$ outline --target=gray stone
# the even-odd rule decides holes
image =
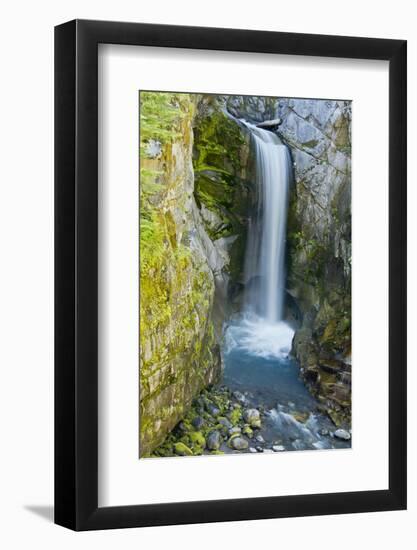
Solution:
[[[222,441],[221,435],[219,431],[215,430],[214,431],[210,431],[207,435],[206,440],[206,445],[209,450],[217,450],[220,448]]]
[[[347,441],[351,439],[351,435],[350,434],[347,430],[343,429],[340,428],[340,429],[335,430],[334,435],[336,438]]]
[[[240,403],[243,404],[246,402],[246,398],[242,393],[238,391],[234,391],[232,394],[235,399]]]
[[[265,443],[265,441],[264,437],[260,434],[259,434],[255,436],[255,440],[259,443]]]
[[[230,420],[225,417],[223,417],[218,419],[218,423],[225,427],[225,428],[229,429],[233,427],[232,422],[231,424]]]
[[[246,439],[245,439],[241,437],[234,437],[231,441],[231,445],[233,449],[238,450],[243,450],[247,449],[249,445]]]
[[[204,426],[204,422],[205,423],[203,418],[199,416],[197,416],[192,420],[192,424],[194,428],[198,431]]]
[[[257,409],[251,408],[253,409],[246,409],[244,412],[244,420],[252,427],[260,428],[261,424],[261,419],[259,411]]]
[[[240,427],[238,426],[234,426],[236,427],[231,427],[228,432],[230,436],[234,434],[239,433],[239,435],[242,431]]]
[[[215,405],[210,402],[206,403],[206,409],[208,413],[215,417],[219,415],[220,414],[220,410]]]
[[[273,451],[276,452],[280,452],[285,451],[285,447],[282,445],[273,445],[272,448]]]

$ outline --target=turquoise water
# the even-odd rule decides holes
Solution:
[[[291,342],[294,331],[282,323],[267,326],[262,322],[249,322],[244,318],[230,325],[226,331],[224,359],[225,366],[222,383],[232,390],[243,394],[245,401],[244,406],[257,408],[264,413],[261,433],[267,444],[284,446],[286,451],[322,449],[347,448],[351,447],[351,442],[337,439],[333,435],[336,428],[328,417],[317,409],[318,403],[314,396],[310,393],[299,376],[299,365],[290,355]]]

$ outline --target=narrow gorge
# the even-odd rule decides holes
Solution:
[[[256,453],[349,447],[351,442],[351,125],[351,105],[349,101],[151,92],[140,93],[140,457],[215,454],[234,452]]]

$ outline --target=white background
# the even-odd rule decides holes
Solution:
[[[99,49],[100,141],[99,274],[99,321],[99,504],[103,506],[312,493],[386,489],[388,485],[388,151],[388,63],[380,61],[358,61],[301,57],[201,51],[106,45]],[[353,101],[352,145],[353,281],[352,289],[353,365],[353,448],[348,450],[235,456],[137,460],[138,413],[138,269],[138,158],[138,88],[145,89],[198,91],[292,96],[346,98]],[[369,311],[376,312],[369,332]],[[247,479],[247,470],[256,471],[256,476]],[[372,224],[369,223],[369,205],[372,205]]]
[[[53,138],[53,25],[75,17],[290,31],[405,38],[409,40],[409,152],[416,151],[417,44],[413,3],[407,1],[346,3],[337,7],[333,1],[300,1],[296,4],[271,1],[228,3],[221,0],[200,4],[179,0],[154,3],[90,1],[40,2],[15,2],[2,11],[1,149],[0,178],[2,191],[0,219],[2,244],[1,293],[1,355],[2,381],[0,385],[1,451],[0,510],[2,526],[0,540],[4,548],[89,548],[93,545],[102,548],[196,548],[224,547],[230,544],[243,548],[267,546],[317,549],[329,544],[341,550],[371,544],[379,549],[396,547],[413,548],[416,540],[415,523],[417,519],[416,474],[417,445],[415,434],[417,415],[415,392],[417,378],[415,369],[416,299],[416,172],[414,156],[410,154],[409,171],[409,280],[409,410],[410,414],[409,447],[409,511],[403,512],[276,520],[210,525],[185,526],[75,534],[53,525],[45,517],[51,517],[53,457],[53,380],[52,376],[53,306],[52,220]]]

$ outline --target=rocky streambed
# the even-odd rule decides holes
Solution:
[[[189,411],[160,446],[155,449],[152,455],[157,457],[239,453],[276,453],[288,451],[349,448],[351,444],[351,433],[349,425],[335,426],[321,405],[307,390],[298,375],[299,368],[291,358],[274,359],[254,356],[236,349],[226,354],[226,366],[221,385],[214,385],[205,389],[195,398]]]

